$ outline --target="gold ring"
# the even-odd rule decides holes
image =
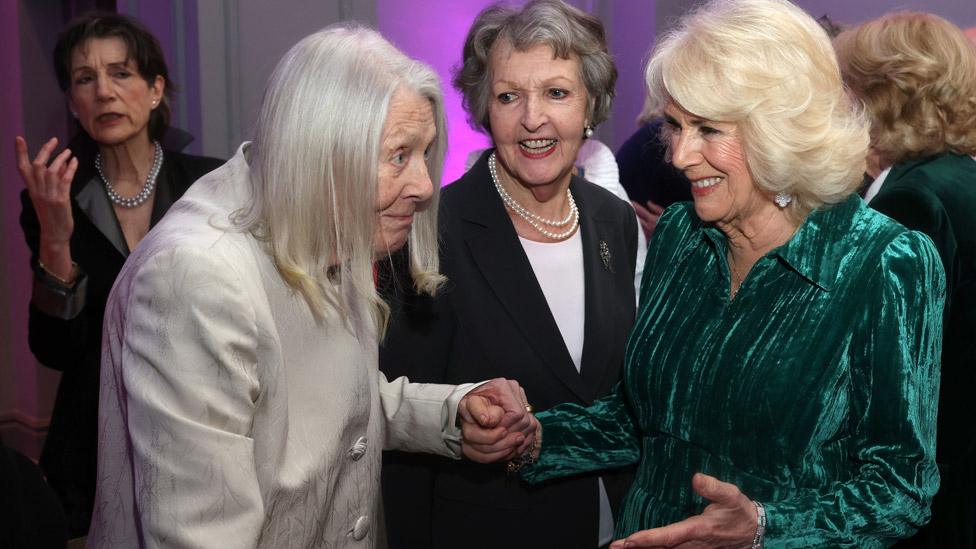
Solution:
[[[525,406],[524,406],[527,413],[533,413],[534,411],[534,409],[532,405],[530,404],[525,404]]]

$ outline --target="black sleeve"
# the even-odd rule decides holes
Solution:
[[[87,316],[84,311],[67,320],[44,312],[32,301],[29,306],[28,325],[28,344],[32,352],[40,363],[52,369],[64,371],[80,363],[79,357],[83,355],[89,331]],[[22,209],[20,222],[31,256],[29,268],[36,273],[39,250],[40,227],[38,217],[28,194],[25,189],[21,194]],[[85,286],[78,284],[78,291],[85,292]],[[74,238],[70,244],[74,247]]]

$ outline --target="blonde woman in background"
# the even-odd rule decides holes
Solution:
[[[946,275],[947,288],[937,443],[937,457],[942,483],[932,505],[933,522],[899,547],[949,547],[963,549],[976,547],[976,398],[976,264],[976,124],[976,50],[957,27],[939,16],[923,13],[905,12],[883,16],[841,34],[835,42],[845,82],[865,106],[871,121],[871,149],[868,171],[874,178],[865,196],[871,207],[930,237],[938,249]]]

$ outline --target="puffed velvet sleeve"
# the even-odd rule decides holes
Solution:
[[[638,427],[631,413],[622,383],[618,383],[613,392],[586,407],[571,403],[565,403],[538,414],[537,418],[542,425],[543,441],[540,458],[533,466],[522,469],[522,478],[531,483],[592,471],[621,467],[636,463],[640,458]]]
[[[265,517],[256,471],[253,440],[250,434],[256,403],[261,395],[257,368],[258,328],[250,300],[259,298],[243,282],[245,276],[234,262],[222,258],[216,248],[201,250],[184,247],[162,251],[148,258],[130,278],[124,272],[109,301],[103,349],[100,446],[111,443],[104,428],[114,401],[119,403],[124,439],[129,447],[139,540],[149,547],[255,547]],[[111,476],[125,472],[99,470],[99,492],[112,486]],[[118,298],[121,284],[128,287],[128,300]],[[111,539],[102,539],[94,546],[113,546]],[[124,314],[112,314],[112,307],[123,307]],[[100,505],[111,499],[100,493]]]
[[[854,326],[849,354],[851,383],[849,480],[834,483],[826,488],[798,490],[788,500],[764,502],[768,519],[766,547],[885,547],[896,539],[908,536],[929,520],[929,505],[940,484],[935,459],[935,441],[945,281],[939,257],[930,239],[921,233],[909,231],[898,236],[887,246],[867,288],[861,326]]]

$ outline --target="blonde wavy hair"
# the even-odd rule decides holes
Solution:
[[[301,39],[278,63],[266,88],[248,157],[253,203],[235,218],[236,224],[266,242],[281,278],[302,297],[318,322],[334,311],[361,339],[368,334],[383,334],[390,311],[375,290],[373,274],[374,253],[373,238],[377,223],[375,206],[382,135],[392,96],[401,87],[414,91],[432,103],[437,134],[426,163],[435,191],[425,209],[416,213],[409,238],[410,271],[418,291],[433,294],[444,279],[439,273],[436,214],[442,167],[446,148],[446,130],[442,94],[436,74],[429,67],[404,55],[374,30],[338,24]]]
[[[801,9],[784,0],[712,0],[684,17],[677,27],[657,42],[644,73],[649,94],[644,114],[660,115],[671,99],[693,115],[716,121],[735,123],[741,133],[747,161],[755,184],[770,193],[785,192],[793,196],[788,213],[796,220],[801,220],[812,210],[825,204],[838,203],[855,191],[862,181],[869,139],[867,118],[846,94],[830,39],[820,25]]]
[[[872,145],[884,164],[893,164],[903,160],[949,152],[966,155],[976,155],[976,51],[959,28],[941,17],[926,13],[900,12],[883,16],[842,33],[835,42],[844,79],[854,94],[862,100],[872,119],[871,139]]]

